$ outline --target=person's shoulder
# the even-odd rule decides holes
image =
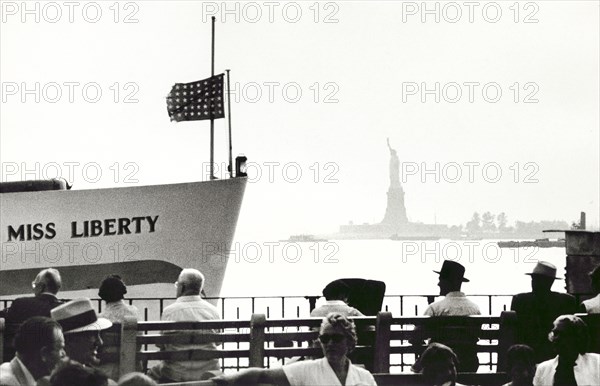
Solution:
[[[367,370],[365,368],[357,366],[353,364],[352,367],[356,372],[357,376],[361,382],[361,384],[376,385],[376,382],[373,375]]]
[[[19,385],[15,375],[14,375],[12,366],[12,362],[5,362],[0,365],[0,386],[8,386]]]

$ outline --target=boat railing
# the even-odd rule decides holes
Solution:
[[[309,317],[311,311],[325,298],[317,295],[308,295],[306,296],[250,296],[205,298],[217,305],[223,318],[228,320],[249,318],[253,313],[263,313],[269,318],[279,317],[284,318],[300,318]],[[403,294],[405,295],[385,295],[381,311],[391,312],[395,316],[422,316],[428,304],[440,298],[439,295]],[[137,307],[140,313],[141,319],[145,321],[159,320],[165,307],[173,303],[177,299],[171,298],[144,297],[125,299],[128,303]],[[483,315],[498,315],[503,311],[509,310],[512,295],[484,294],[466,295],[478,305]],[[100,299],[92,299],[97,306],[98,313],[102,312],[105,303]],[[0,303],[2,309],[9,307],[12,300],[3,298]]]

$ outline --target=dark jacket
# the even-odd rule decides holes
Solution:
[[[16,332],[21,324],[26,320],[34,316],[43,316],[50,317],[50,310],[63,303],[53,295],[44,293],[33,297],[28,297],[18,298],[13,301],[10,308],[6,309],[4,315],[6,323],[6,328],[4,340],[4,355],[3,362],[11,361],[15,354],[14,347],[12,341]]]
[[[554,320],[559,316],[567,314],[573,314],[577,312],[577,306],[576,299],[571,295],[562,293],[550,292],[546,294],[535,294],[530,292],[515,295],[512,300],[511,309],[515,311],[517,315],[517,326],[516,337],[517,343],[527,344],[534,349],[537,363],[553,358],[556,355],[551,344],[548,339],[548,334],[552,330]]]
[[[63,303],[63,302],[59,300],[53,295],[44,293],[33,297],[28,297],[18,298],[13,301],[9,309],[6,310],[6,323],[16,324],[20,324],[31,317],[36,316],[43,316],[50,317],[50,311],[54,308]]]

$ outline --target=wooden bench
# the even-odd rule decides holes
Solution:
[[[498,355],[497,364],[500,371],[505,370],[505,356],[508,349],[514,342],[514,329],[516,317],[514,311],[503,311],[501,316],[437,317],[405,317],[393,318],[391,313],[380,312],[377,318],[376,332],[374,373],[390,373],[390,356],[394,354],[400,354],[401,360],[400,366],[408,366],[413,363],[404,363],[404,355],[410,354],[416,357],[422,353],[425,348],[425,344],[414,344],[415,341],[420,342],[427,337],[444,337],[452,340],[463,339],[468,340],[474,337],[479,338],[475,348],[478,353],[494,353]]]

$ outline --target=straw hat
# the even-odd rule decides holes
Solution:
[[[86,331],[97,331],[109,328],[113,325],[108,319],[102,318],[98,318],[90,300],[86,298],[79,298],[68,302],[57,307],[51,310],[51,317],[61,325],[64,334],[68,334]]]
[[[557,277],[556,278],[557,268],[553,264],[543,261],[539,261],[536,265],[531,273],[526,273],[526,275],[537,275],[544,276],[556,279],[561,279]]]

